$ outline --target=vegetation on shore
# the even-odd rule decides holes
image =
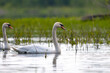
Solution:
[[[6,1],[8,0],[0,0],[0,19],[5,18],[22,18],[26,17],[24,18],[31,17],[65,17],[80,16],[90,15],[99,14],[106,14],[110,13],[109,7],[110,3],[109,0],[82,0],[84,1],[80,0],[25,0],[27,1],[23,0],[18,0],[16,1],[12,0]]]
[[[2,28],[2,24],[5,22],[7,22],[11,23],[11,25],[15,28],[12,30],[8,30],[7,33],[8,37],[13,37],[16,42],[16,44],[20,44],[21,40],[20,39],[20,38],[24,38],[25,39],[21,41],[23,42],[28,42],[32,43],[31,38],[36,37],[40,38],[42,37],[49,38],[53,35],[51,34],[52,28],[54,23],[58,21],[63,23],[65,28],[67,29],[64,31],[60,29],[56,31],[59,31],[57,32],[58,36],[60,42],[71,43],[72,45],[80,43],[97,43],[101,44],[105,43],[110,44],[110,18],[102,19],[104,20],[100,19],[96,19],[92,21],[81,21],[80,18],[70,17],[67,18],[63,17],[61,18],[30,18],[14,19],[0,19],[0,28]],[[2,37],[2,30],[0,30],[0,37]],[[47,41],[51,41],[52,39],[50,40],[45,40]]]

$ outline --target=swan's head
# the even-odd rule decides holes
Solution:
[[[3,27],[8,28],[14,29],[13,28],[10,23],[5,23],[4,22]]]
[[[65,31],[64,25],[60,22],[56,22],[54,25],[55,27],[64,29]]]

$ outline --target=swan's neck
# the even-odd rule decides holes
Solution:
[[[2,30],[3,34],[4,46],[5,49],[9,49],[8,41],[7,38],[6,33],[6,29],[3,25]]]
[[[61,53],[61,51],[58,44],[56,34],[56,29],[57,29],[54,25],[53,27],[52,34],[54,46],[55,46],[56,53]]]

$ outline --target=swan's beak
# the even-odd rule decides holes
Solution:
[[[65,30],[67,30],[62,26],[60,27]]]
[[[13,29],[13,27],[9,26],[9,28]]]

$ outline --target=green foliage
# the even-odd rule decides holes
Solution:
[[[41,7],[54,6],[71,6],[78,7],[91,6],[95,3],[97,2],[101,3],[100,2],[104,4],[107,3],[109,4],[109,0],[0,0],[0,6],[4,6],[2,7],[6,6],[15,7],[34,7],[38,6]]]
[[[78,16],[82,16],[96,14],[105,14],[109,13],[109,9],[108,6],[109,8],[108,4],[109,6],[109,1],[103,0],[0,0],[0,18],[17,18],[32,17],[65,17]]]
[[[88,2],[89,7],[90,6],[92,1],[94,0],[0,0],[0,6],[3,6],[10,5],[12,8],[13,6],[18,7],[33,7],[38,6],[42,7],[49,6],[71,6],[80,7],[88,5],[86,3]],[[96,0],[99,1],[101,0]],[[104,1],[105,0],[103,0],[103,1]]]
[[[102,44],[105,43],[110,44],[110,27],[109,22],[110,24],[110,18],[105,19],[103,20],[97,19],[93,21],[82,21],[78,18],[70,17],[66,18],[62,17],[63,18],[30,18],[14,19],[0,19],[0,28],[2,28],[2,24],[7,21],[7,22],[11,23],[14,28],[15,29],[7,31],[8,35],[8,37],[13,37],[16,43],[14,44],[20,44],[20,42],[22,41],[23,44],[25,42],[32,43],[31,38],[33,37],[37,37],[41,38],[42,37],[49,38],[53,35],[51,34],[52,28],[54,23],[58,21],[63,23],[65,28],[67,29],[65,31],[61,29],[57,30],[58,37],[60,42],[71,43],[72,45],[80,43],[98,43]],[[46,40],[50,42],[52,40]],[[21,40],[20,39],[20,38],[24,38]],[[41,39],[38,40],[41,42]],[[2,32],[2,30],[0,30],[0,32]],[[0,37],[2,37],[1,35]],[[0,33],[1,34],[3,33]]]

